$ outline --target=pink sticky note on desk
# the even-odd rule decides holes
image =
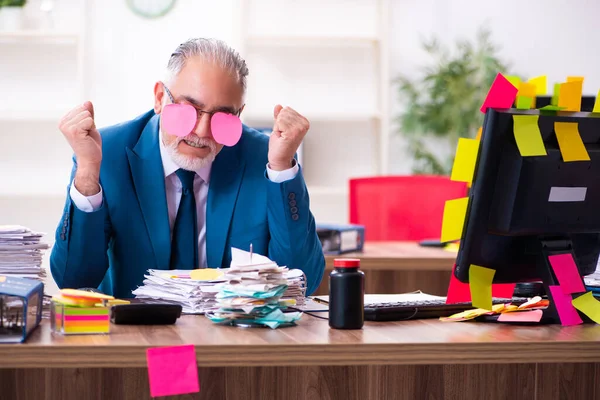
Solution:
[[[193,345],[182,345],[184,346],[160,347],[147,349],[147,361],[150,389],[150,393],[152,397],[176,395],[182,394],[195,393],[200,392],[200,386],[199,382],[195,349]]]
[[[481,112],[485,113],[488,108],[511,108],[514,103],[518,90],[510,81],[505,78],[502,74],[498,73],[492,85],[480,110]]]
[[[585,289],[583,283],[572,254],[568,253],[566,254],[552,255],[548,257],[550,263],[553,269],[562,290],[566,294],[585,292]]]
[[[557,285],[552,285],[554,286],[549,286],[555,307],[560,318],[562,326],[567,326],[581,324],[583,323],[577,311],[572,303],[572,295],[564,293],[562,289]]]
[[[454,265],[451,275],[448,290],[446,301],[447,304],[452,304],[466,302],[471,302],[471,295],[469,283],[464,283],[458,280],[454,275],[454,270],[457,266]],[[516,284],[512,283],[507,284],[492,284],[492,296],[498,298],[512,298]]]
[[[543,310],[531,310],[529,311],[508,312],[500,314],[497,321],[500,322],[539,322],[543,315]]]

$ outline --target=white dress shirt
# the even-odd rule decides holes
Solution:
[[[199,268],[206,268],[207,264],[206,249],[206,226],[205,221],[211,166],[211,164],[196,171],[196,175],[194,179],[194,191],[197,210],[197,225],[199,234],[198,241],[198,250]],[[160,152],[165,176],[165,184],[169,223],[171,234],[171,238],[181,197],[182,187],[181,182],[175,173],[179,168],[171,158],[161,140],[159,139]],[[77,190],[72,182],[70,189],[70,195],[71,199],[77,208],[84,212],[93,212],[97,210],[101,207],[103,199],[102,187],[100,187],[100,192],[91,196],[84,196]],[[266,166],[267,174],[270,180],[276,183],[280,183],[294,178],[300,169],[296,161],[291,169],[280,171],[275,171],[270,169],[268,163]]]

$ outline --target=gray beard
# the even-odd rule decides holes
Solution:
[[[200,138],[192,134],[185,137],[178,137],[170,144],[166,144],[164,141],[164,134],[161,129],[161,135],[167,152],[175,164],[180,168],[191,171],[196,171],[210,165],[215,159],[217,150],[214,141],[204,138]],[[178,150],[178,145],[182,140],[186,140],[201,145],[210,147],[210,153],[204,157],[194,157],[181,154]]]

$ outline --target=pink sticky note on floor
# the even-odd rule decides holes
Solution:
[[[160,347],[147,349],[147,361],[150,389],[150,393],[152,397],[175,395],[192,393],[196,393],[200,391],[200,386],[199,382],[195,349],[193,345],[182,345],[184,346]]]
[[[511,312],[501,313],[499,316],[497,322],[539,322],[543,315],[543,310],[532,310],[530,311]]]
[[[514,103],[516,96],[518,92],[518,88],[508,81],[502,74],[498,73],[493,83],[488,92],[480,111],[484,113],[486,112],[487,108],[511,108]]]
[[[550,263],[558,280],[561,288],[564,292],[566,294],[578,293],[585,292],[585,288],[575,262],[571,253],[568,254],[552,255],[548,257]]]
[[[447,304],[453,304],[465,302],[471,302],[471,298],[470,287],[468,283],[464,283],[458,280],[454,275],[454,270],[456,266],[455,264],[451,274],[446,301]],[[492,284],[492,297],[501,298],[512,298],[516,284]]]
[[[577,325],[583,323],[576,309],[572,304],[572,297],[570,294],[566,294],[558,285],[549,286],[554,303],[556,309],[560,319],[563,326]]]

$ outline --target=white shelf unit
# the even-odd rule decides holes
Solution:
[[[307,0],[300,2],[293,0],[238,0],[239,34],[239,51],[248,63],[249,73],[246,106],[242,118],[246,125],[264,127],[272,125],[272,109],[277,104],[288,105],[307,117],[311,123],[311,128],[302,145],[302,165],[311,199],[311,208],[318,222],[348,223],[348,180],[353,177],[382,175],[388,172],[389,126],[389,73],[388,50],[389,24],[389,0]]]

